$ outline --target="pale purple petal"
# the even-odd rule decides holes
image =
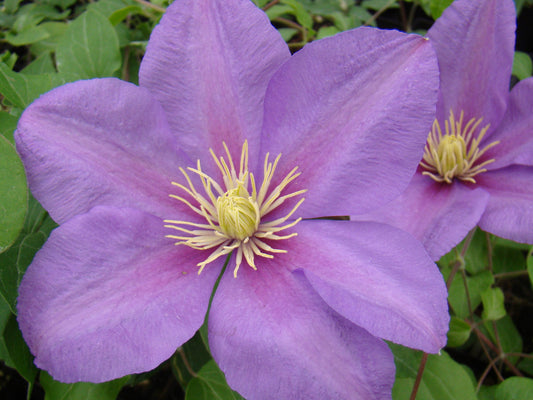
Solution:
[[[159,25],[153,31],[140,69],[140,85],[148,88],[161,103],[167,112],[171,128],[178,134],[180,143],[194,160],[199,159],[210,161],[205,155],[210,147],[218,154],[223,152],[222,141],[227,142],[235,156],[240,154],[240,148],[247,137],[251,147],[251,158],[255,159],[263,112],[263,100],[267,84],[272,74],[290,55],[287,46],[277,31],[273,28],[265,14],[248,0],[227,0],[223,1],[199,0],[180,0],[169,6]]]
[[[223,371],[230,386],[249,399],[306,399],[310,400],[337,399],[362,400],[389,399],[394,378],[394,365],[392,356],[386,344],[345,319],[330,309],[315,292],[301,272],[290,273],[283,265],[285,257],[276,255],[274,260],[260,260],[257,271],[241,267],[237,278],[226,272],[214,297],[208,321],[210,350]]]
[[[427,34],[436,49],[440,67],[441,89],[437,110],[440,121],[447,119],[451,109],[458,117],[461,111],[465,111],[465,118],[483,118],[483,124],[490,123],[494,129],[503,117],[507,102],[514,51],[515,29],[516,22],[515,7],[513,0],[489,0],[485,1],[455,0],[436,21]]]
[[[367,222],[314,220],[300,222],[296,228],[298,235],[290,244],[284,263],[292,268],[302,269],[314,288],[330,306],[342,315],[374,335],[397,343],[435,354],[445,345],[449,319],[446,288],[441,274],[418,241],[408,234],[389,225]]]
[[[358,213],[375,207],[393,198],[406,186],[422,156],[424,144],[434,116],[438,79],[436,60],[429,41],[417,35],[409,35],[395,31],[383,31],[372,28],[361,28],[308,44],[279,69],[269,85],[265,102],[265,118],[261,151],[274,157],[282,153],[275,179],[281,180],[296,165],[302,173],[291,186],[296,189],[307,189],[306,199],[297,213],[305,217]]]
[[[220,270],[220,265],[207,268],[198,276],[196,264],[206,257],[202,252],[173,244],[173,240],[163,237],[167,233],[160,219],[133,209],[120,209],[112,207],[98,207],[85,214],[74,217],[53,231],[48,241],[38,253],[26,273],[19,288],[18,309],[18,322],[25,339],[35,357],[37,367],[47,370],[54,378],[63,382],[85,381],[98,382],[152,369],[172,355],[178,346],[188,340],[203,323],[213,285]]]
[[[479,223],[480,228],[495,235],[518,242],[533,244],[533,167],[525,166],[510,166],[499,170],[490,171],[480,175],[478,179],[480,185],[490,193],[490,198],[484,214]]]
[[[138,208],[162,217],[172,217],[179,202],[168,197],[172,191],[171,181],[181,175],[177,167],[183,164],[190,164],[186,156],[179,152],[175,140],[168,127],[163,110],[146,89],[112,78],[80,81],[62,86],[42,96],[28,107],[20,119],[15,136],[18,151],[24,163],[30,187],[34,195],[57,222],[61,223],[98,205],[129,206]]]
[[[528,78],[518,83],[511,92],[507,111],[501,123],[493,134],[480,145],[482,146],[494,141],[501,142],[486,153],[485,159],[495,159],[494,163],[487,165],[487,169],[497,169],[510,164],[520,164],[533,166],[533,78]]]
[[[476,226],[484,211],[489,197],[488,193],[481,188],[474,186],[467,186],[455,180],[452,184],[438,183],[420,173],[416,173],[408,187],[398,198],[377,210],[366,214],[351,216],[352,220],[383,222],[392,225],[408,232],[421,241],[427,251],[433,260],[437,260],[455,246]]]

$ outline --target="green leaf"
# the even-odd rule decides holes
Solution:
[[[504,317],[496,321],[485,322],[481,327],[484,334],[488,334],[492,342],[496,344],[499,340],[503,353],[521,353],[523,348],[523,341],[521,336],[515,325],[509,315],[505,315]],[[519,357],[506,357],[512,362],[516,362]],[[497,336],[494,330],[494,326],[495,324],[498,334]]]
[[[31,51],[36,57],[56,51],[57,46],[59,42],[62,38],[68,26],[66,22],[44,22],[39,26],[46,30],[49,36],[45,39],[41,41],[34,43],[31,47]]]
[[[512,74],[520,80],[525,79],[529,77],[533,74],[533,63],[530,57],[527,53],[516,51],[514,54],[514,59],[513,63]]]
[[[495,400],[518,400],[533,399],[533,379],[522,377],[512,377],[507,379],[503,383],[499,384],[495,392]]]
[[[207,362],[211,360],[211,356],[205,346],[203,340],[199,331],[194,336],[176,351],[171,360],[171,367],[173,372],[181,387],[186,387],[193,376],[190,371],[199,371]]]
[[[137,5],[132,5],[125,7],[118,10],[114,12],[109,16],[109,20],[112,25],[115,26],[121,22],[129,15],[142,14],[143,11],[141,7]]]
[[[202,367],[197,376],[191,380],[186,389],[185,400],[244,400],[244,398],[234,391],[228,386],[223,373],[212,359]]]
[[[430,3],[430,9],[431,15],[435,20],[440,17],[442,13],[453,1],[454,0],[431,0]]]
[[[417,399],[432,400],[477,400],[474,384],[467,370],[460,364],[456,362],[443,351],[442,355],[428,355],[427,361],[418,392]],[[405,347],[389,343],[389,346],[393,352],[397,369],[396,380],[393,390],[393,400],[405,400],[409,399],[419,367],[421,357],[423,353]]]
[[[483,309],[482,318],[485,320],[489,320],[494,321],[503,318],[506,314],[504,303],[504,296],[503,291],[499,288],[489,288],[481,293],[481,297],[483,305]]]
[[[0,332],[4,332],[8,322],[12,315],[13,315],[9,306],[0,296]],[[5,364],[12,368],[16,368],[11,360],[7,346],[4,339],[3,334],[0,338],[0,360],[3,360]]]
[[[529,252],[527,258],[527,269],[530,280],[532,286],[533,288],[533,247],[532,247]]]
[[[18,122],[18,117],[10,114],[6,112],[0,111],[0,132],[13,146],[14,144],[13,134]]]
[[[468,273],[474,275],[484,270],[486,270],[489,262],[488,257],[488,246],[486,233],[477,228],[472,238],[467,251],[464,257],[465,267]],[[464,240],[458,247],[461,249],[464,243]]]
[[[69,25],[58,45],[56,51],[56,61],[59,72],[74,74],[80,79],[87,79],[97,77],[105,77],[112,76],[121,67],[121,57],[118,38],[115,30],[107,18],[94,11],[87,11],[81,15]]]
[[[447,342],[447,346],[452,347],[457,347],[462,345],[469,339],[471,332],[471,327],[468,323],[461,319],[454,316],[452,316],[450,322],[449,330],[447,334],[448,341]]]
[[[54,74],[28,75],[11,71],[5,64],[0,63],[0,93],[14,106],[21,109],[25,109],[31,102],[42,94],[50,90],[67,82],[75,79],[76,77],[62,74]]]
[[[40,26],[34,26],[36,27],[31,27],[17,34],[7,34],[4,39],[9,43],[14,46],[21,46],[31,44],[48,38],[49,34],[46,29]]]
[[[127,376],[111,381],[98,384],[85,382],[69,384],[62,383],[55,380],[45,371],[41,371],[40,378],[40,382],[46,392],[45,400],[114,400],[117,396],[123,386],[127,383],[129,376]]]
[[[44,52],[37,58],[29,64],[23,69],[22,68],[21,73],[28,75],[38,75],[50,73],[55,75],[55,68],[52,61],[51,54],[48,52]]]
[[[22,0],[5,0],[4,3],[4,11],[8,14],[12,14],[17,10],[18,6]]]
[[[5,137],[0,136],[0,194],[0,222],[0,253],[4,251],[15,241],[22,229],[27,211],[28,207],[28,192],[25,174],[23,165],[13,146]]]
[[[327,26],[319,29],[317,33],[316,39],[321,39],[327,37],[332,36],[340,32],[335,26]]]
[[[28,382],[33,383],[36,377],[38,370],[33,363],[33,358],[23,338],[18,326],[15,315],[11,315],[4,329],[3,334],[4,339],[11,361],[21,376],[23,376]]]
[[[449,290],[449,294],[448,299],[454,311],[459,318],[465,318],[470,317],[470,313],[468,305],[468,301],[462,276],[459,271],[455,276]],[[481,293],[490,287],[494,282],[494,277],[488,270],[472,276],[467,276],[466,281],[467,281],[470,303],[473,312],[481,303]],[[446,279],[449,274],[449,269],[444,269],[443,273]]]

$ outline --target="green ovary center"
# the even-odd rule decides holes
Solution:
[[[219,220],[219,225],[222,230],[228,237],[236,239],[243,240],[253,235],[257,229],[260,219],[260,215],[258,205],[252,198],[246,189],[241,184],[237,188],[227,191],[224,195],[217,198],[216,204]]]

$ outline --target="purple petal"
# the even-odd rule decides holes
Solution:
[[[362,399],[390,399],[394,373],[393,358],[387,346],[381,341],[337,314],[321,300],[300,272],[290,273],[283,265],[285,257],[276,255],[275,260],[262,260],[257,271],[242,267],[236,279],[229,272],[223,276],[213,301],[208,323],[210,348],[213,356],[225,374],[229,385],[248,399]]]
[[[264,95],[268,81],[273,73],[290,55],[287,46],[277,31],[273,28],[265,14],[248,0],[226,0],[222,2],[207,0],[180,0],[169,6],[161,22],[153,31],[140,69],[140,85],[148,88],[161,103],[167,112],[171,128],[179,134],[180,143],[194,160],[204,159],[208,148],[213,148],[217,154],[223,154],[222,141],[226,142],[238,159],[244,139],[248,138],[251,148],[251,159],[255,159],[259,137],[262,120]]]
[[[490,193],[490,198],[484,214],[479,223],[480,228],[495,235],[518,242],[533,244],[533,167],[525,166],[511,166],[498,170],[490,171],[480,175],[478,179],[480,185]]]
[[[507,101],[514,51],[516,17],[514,2],[510,0],[490,0],[484,1],[456,0],[446,9],[427,34],[436,49],[440,67],[441,91],[437,108],[440,120],[448,119],[450,109],[458,116],[463,109],[466,119],[483,117],[483,124],[490,123],[493,128],[497,126],[503,116]]]
[[[446,288],[442,276],[419,242],[407,233],[387,225],[368,222],[338,221],[315,221],[301,221],[297,226],[298,236],[293,241],[289,250],[287,265],[302,269],[314,288],[333,309],[374,335],[400,344],[433,353],[437,352],[445,345],[449,319]]]
[[[533,166],[533,114],[532,110],[533,98],[533,78],[528,78],[518,83],[511,92],[507,111],[500,125],[494,133],[487,139],[483,142],[501,141],[498,145],[489,150],[484,158],[488,159],[495,159],[495,162],[487,165],[487,169],[497,169],[514,163]]]
[[[361,28],[308,44],[279,69],[269,85],[265,102],[265,121],[262,140],[263,156],[267,151],[274,157],[283,152],[275,179],[281,179],[297,165],[302,173],[292,186],[308,190],[305,201],[298,212],[304,217],[315,217],[327,215],[344,215],[362,212],[393,198],[407,185],[422,155],[425,141],[434,117],[438,75],[435,57],[429,41],[417,35],[409,35],[395,31],[383,31],[373,28]]]
[[[88,213],[73,218],[55,230],[28,269],[19,288],[18,309],[18,321],[24,337],[34,355],[37,366],[48,371],[55,379],[65,382],[85,381],[98,382],[109,380],[128,374],[150,370],[172,355],[176,348],[190,338],[203,322],[213,286],[220,269],[214,266],[206,269],[198,276],[196,263],[206,257],[202,252],[173,244],[172,240],[164,237],[166,232],[160,219],[133,209],[121,209],[110,207],[96,207]]]
[[[21,117],[15,136],[18,151],[24,163],[32,193],[50,213],[55,220],[60,223],[97,205],[129,206],[136,207],[162,217],[172,217],[180,203],[168,197],[173,191],[171,181],[180,175],[178,166],[191,163],[177,149],[177,145],[167,125],[164,112],[147,90],[119,80],[111,78],[75,82],[60,87],[42,96],[28,107]]]
[[[416,173],[408,187],[399,197],[379,209],[367,214],[352,216],[352,220],[381,222],[389,224],[410,233],[421,242],[433,260],[437,260],[457,245],[478,222],[485,209],[489,196],[482,188],[472,188],[455,181],[451,185],[438,183],[420,173]]]

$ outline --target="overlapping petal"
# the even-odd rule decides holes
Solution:
[[[396,199],[384,206],[370,213],[351,217],[352,219],[381,222],[390,224],[412,234],[416,238],[421,241],[432,259],[437,260],[456,246],[479,221],[484,211],[490,195],[480,187],[469,186],[456,182],[451,185],[438,183],[418,172],[413,178],[407,189]]]
[[[435,48],[439,62],[441,87],[437,115],[441,121],[447,119],[451,109],[457,116],[463,109],[466,118],[484,118],[484,124],[489,123],[494,129],[503,117],[509,92],[509,81],[513,61],[516,19],[514,1],[492,0],[482,1],[460,0],[452,3],[436,21],[427,34]]]
[[[374,335],[397,343],[435,353],[445,345],[448,326],[448,309],[446,299],[446,289],[442,276],[419,242],[410,235],[389,225],[367,222],[314,220],[301,222],[297,227],[298,235],[297,240],[292,241],[285,263],[292,268],[302,269],[314,288],[330,306],[342,315]]]
[[[116,79],[109,78],[80,81],[62,86],[40,97],[22,115],[15,134],[17,149],[24,163],[30,187],[33,194],[57,222],[61,223],[98,205],[127,206],[136,207],[162,217],[174,217],[179,207],[168,195],[172,191],[171,182],[179,173],[179,166],[192,163],[178,149],[175,139],[169,130],[164,111],[147,90]]]
[[[480,228],[501,237],[524,243],[533,243],[533,166],[512,166],[488,172],[479,176],[479,184],[490,193],[490,198],[485,211],[479,223]]]
[[[273,156],[283,152],[279,167],[279,177],[283,177],[297,165],[303,173],[294,183],[295,188],[310,189],[305,200],[298,213],[305,217],[340,215],[363,212],[396,196],[407,184],[421,157],[426,137],[434,117],[437,88],[437,68],[430,42],[418,36],[392,31],[382,31],[370,28],[360,28],[309,44],[280,68],[269,84],[265,101],[265,119],[262,138],[262,155],[269,151]]]
[[[263,113],[263,101],[266,87],[272,74],[290,55],[287,46],[277,31],[273,28],[265,14],[248,0],[211,1],[207,0],[179,0],[169,6],[159,25],[153,31],[140,71],[140,85],[149,89],[160,102],[167,112],[171,128],[179,134],[179,141],[193,160],[200,159],[207,164],[211,163],[207,150],[212,147],[216,154],[223,154],[222,141],[226,142],[234,152],[233,156],[238,159],[238,152],[245,139],[249,141],[251,158],[255,160]]]
[[[532,109],[533,99],[533,78],[528,78],[518,83],[511,91],[506,113],[501,123],[485,142],[500,141],[498,145],[489,150],[485,158],[488,159],[494,159],[495,161],[487,166],[487,169],[496,169],[513,164],[519,164],[533,166],[533,113]]]
[[[208,321],[210,348],[214,358],[225,373],[228,383],[245,397],[252,399],[347,399],[354,400],[389,399],[394,378],[394,365],[392,355],[385,343],[349,322],[329,308],[311,287],[303,275],[298,272],[292,273],[282,266],[286,257],[280,256],[271,261],[266,259],[259,264],[257,272],[247,268],[241,270],[236,280],[229,273],[223,276],[214,298]]]
[[[175,245],[166,238],[162,222],[159,218],[133,209],[106,207],[98,207],[85,214],[72,218],[54,231],[25,274],[19,290],[18,307],[18,321],[24,337],[35,357],[35,365],[48,371],[57,379],[64,382],[84,381],[101,382],[132,373],[150,370],[172,355],[176,348],[191,337],[203,322],[212,289],[220,269],[214,266],[198,275],[196,264],[202,256],[201,252]]]

